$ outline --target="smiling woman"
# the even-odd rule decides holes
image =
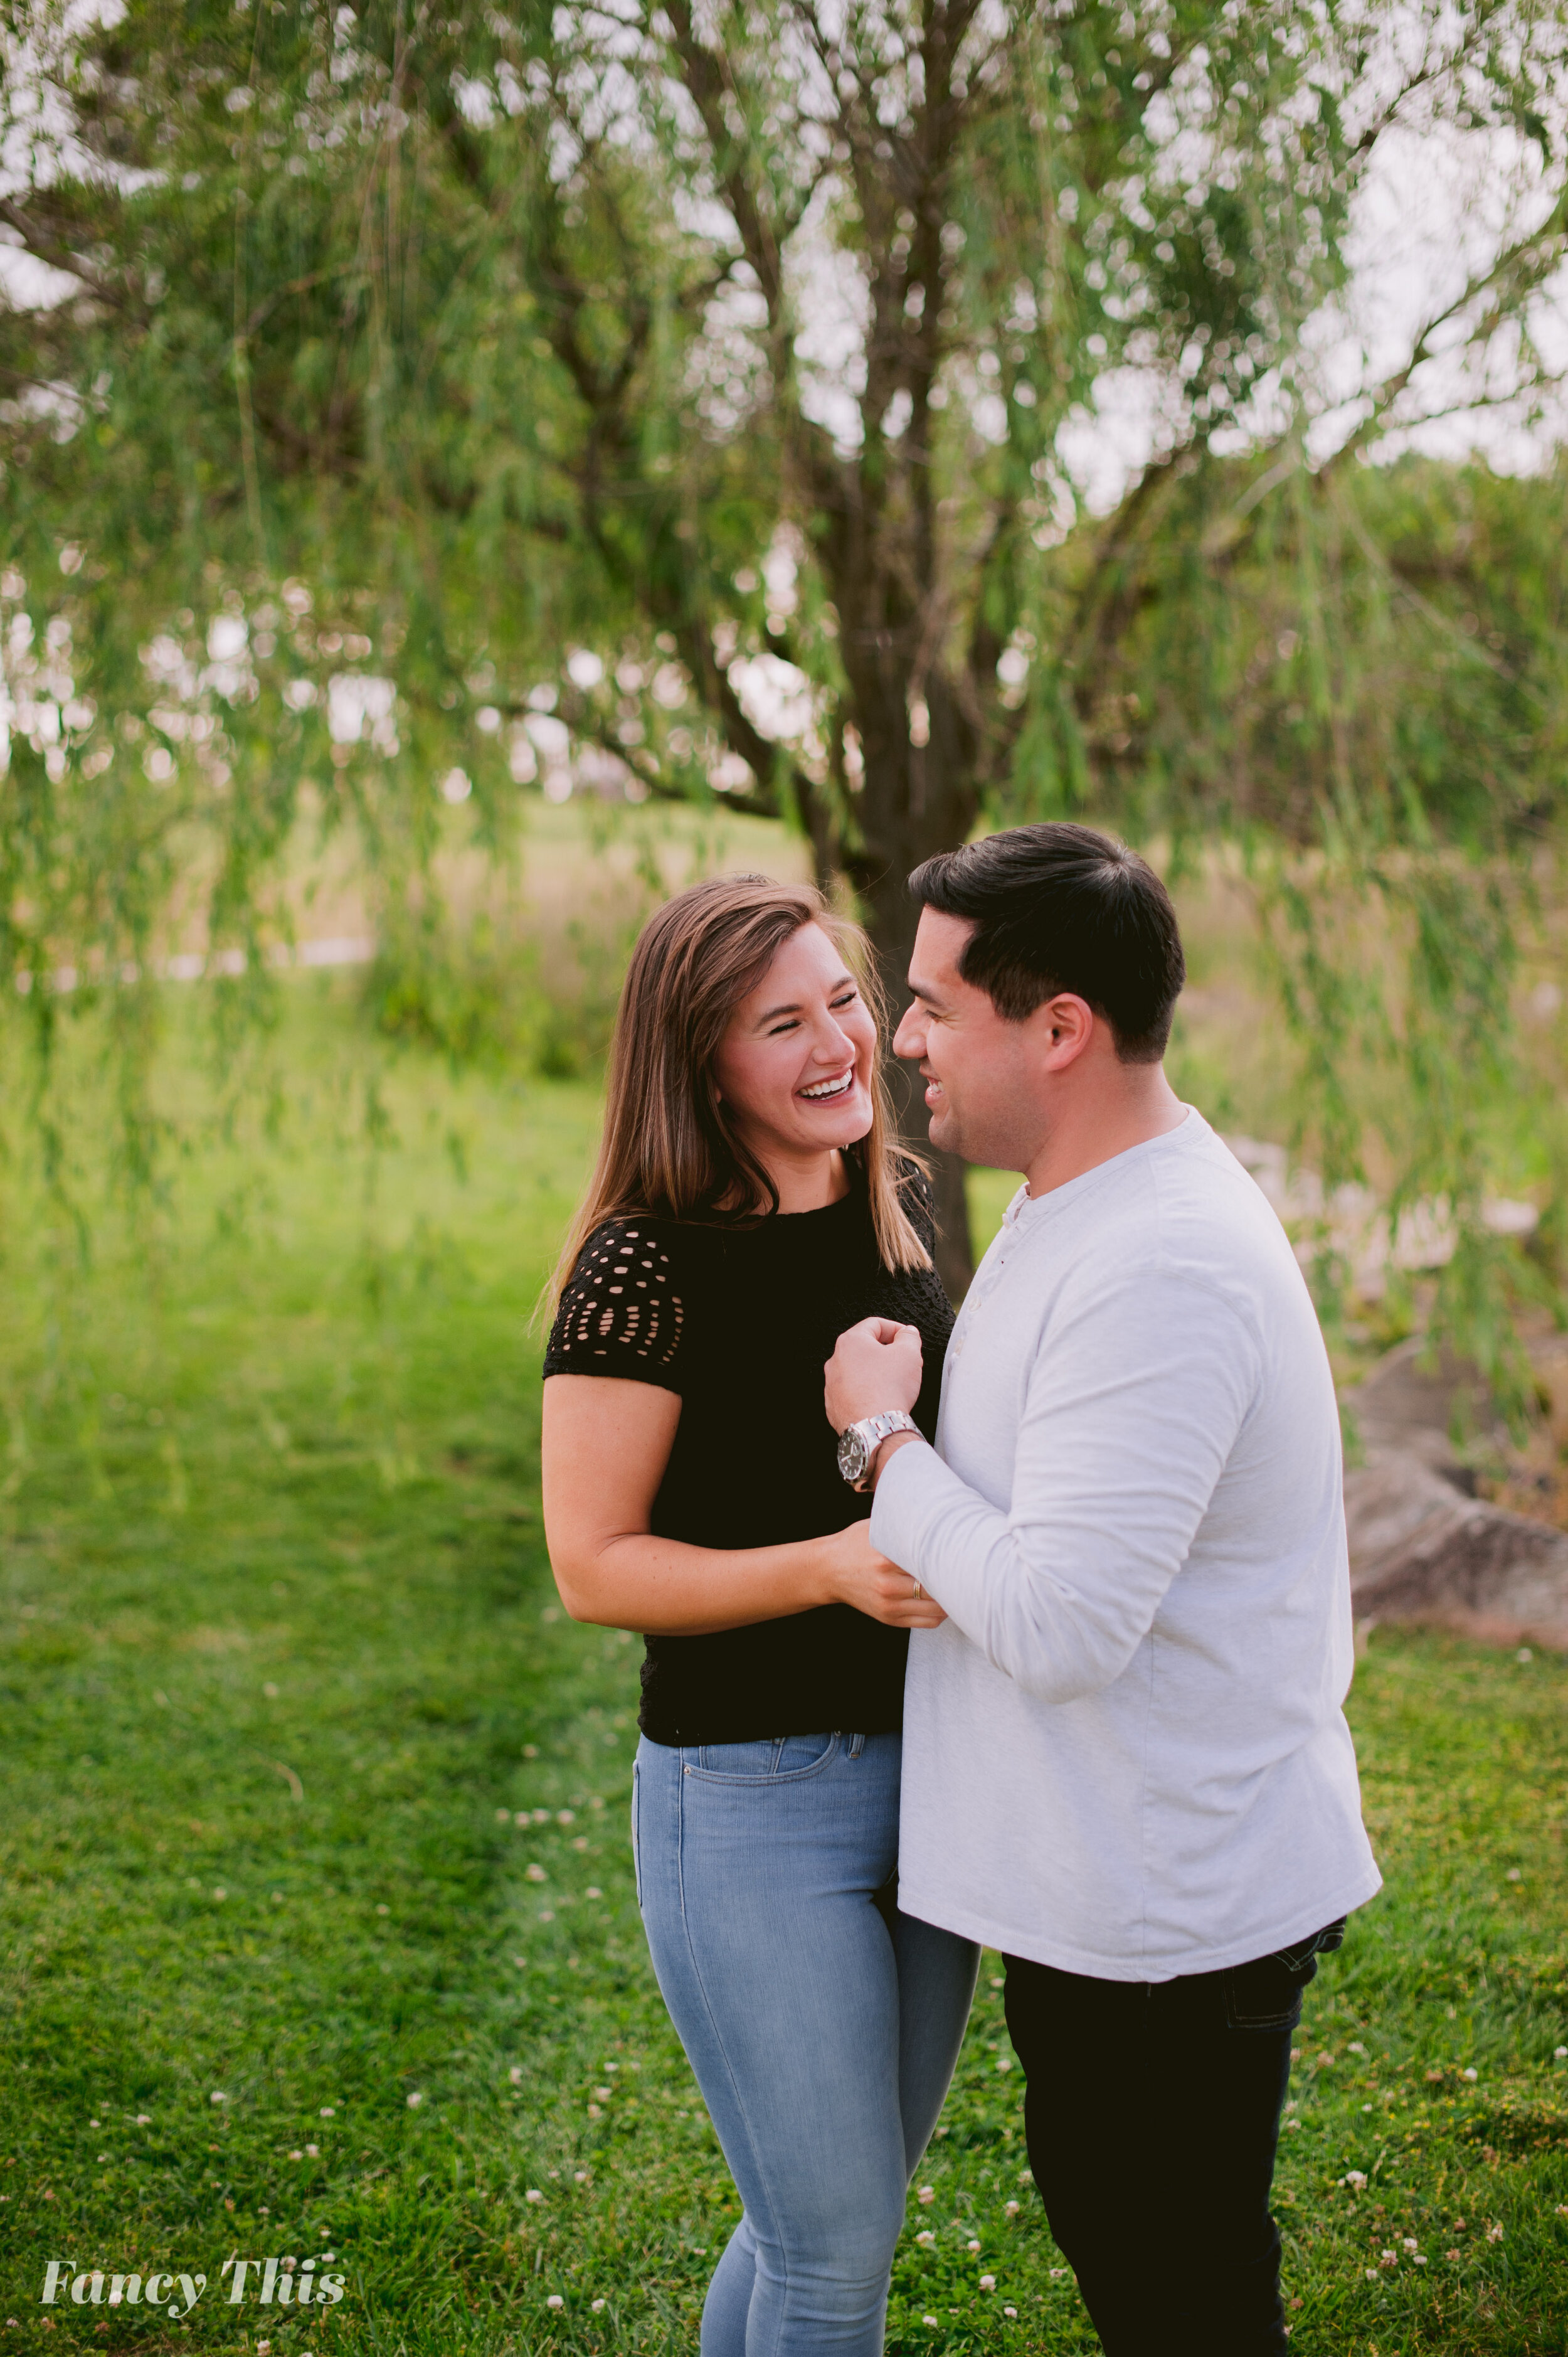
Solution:
[[[619,1007],[600,1162],[568,1247],[545,1369],[543,1466],[546,1531],[562,1599],[576,1618],[639,1630],[648,1636],[632,1827],[639,1893],[656,1970],[746,2208],[711,2285],[703,2332],[704,2357],[741,2357],[754,2330],[781,2357],[831,2344],[852,2357],[881,2351],[888,2278],[908,2185],[940,2107],[973,1986],[971,1946],[903,1916],[893,1903],[907,1632],[937,1624],[940,1611],[868,1544],[865,1497],[845,1487],[823,1401],[823,1367],[843,1329],[868,1318],[912,1360],[915,1422],[932,1433],[950,1313],[930,1264],[932,1213],[924,1175],[891,1142],[863,942],[810,890],[745,877],[710,881],[677,897],[652,919],[637,946]]]
[[[714,1079],[733,1126],[745,1136],[778,1190],[779,1211],[809,1211],[850,1191],[843,1150],[867,1136],[873,1125],[878,1040],[875,1021],[844,963],[840,945],[816,922],[802,925],[779,947],[759,984],[736,1007],[714,1060]]]

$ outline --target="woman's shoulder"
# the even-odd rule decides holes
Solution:
[[[603,1220],[584,1241],[560,1299],[545,1355],[545,1373],[575,1372],[628,1377],[680,1389],[673,1374],[689,1319],[690,1295],[702,1258],[694,1230],[676,1221],[633,1210]]]

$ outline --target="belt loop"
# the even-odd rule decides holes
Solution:
[[[853,1733],[851,1738],[849,1757],[853,1761],[860,1757],[866,1738],[863,1733]]]

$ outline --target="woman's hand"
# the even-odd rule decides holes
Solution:
[[[908,1629],[930,1629],[939,1626],[947,1617],[942,1608],[918,1587],[913,1577],[877,1551],[870,1541],[868,1521],[862,1520],[820,1542],[832,1600],[845,1603],[886,1626]]]
[[[825,1369],[824,1404],[829,1422],[841,1434],[853,1423],[889,1410],[912,1410],[920,1394],[923,1357],[921,1338],[918,1327],[872,1317],[842,1333]]]

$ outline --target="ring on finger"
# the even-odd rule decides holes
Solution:
[[[922,1598],[924,1593],[921,1582],[916,1577],[913,1582],[913,1600],[918,1600]]]

